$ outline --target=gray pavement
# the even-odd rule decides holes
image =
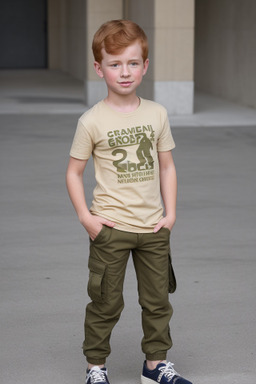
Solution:
[[[1,296],[0,309],[1,323],[0,382],[4,384],[31,383],[83,384],[85,364],[82,351],[84,308],[88,300],[86,291],[87,279],[88,237],[78,222],[65,190],[65,174],[69,150],[78,117],[84,110],[82,84],[58,72],[32,71],[1,71],[0,76],[0,178],[1,182],[0,205],[1,256],[0,285]],[[255,177],[256,149],[256,111],[204,95],[197,95],[195,116],[170,116],[177,148],[173,151],[178,174],[179,189],[177,222],[172,234],[173,261],[179,288],[170,298],[174,308],[171,326],[174,345],[169,355],[177,370],[196,384],[250,384],[256,380],[255,356],[256,312],[255,298],[256,284],[255,228],[256,216]],[[107,364],[111,383],[139,383],[143,357],[140,350],[141,328],[133,264],[129,261],[125,285],[126,308],[112,336],[112,353]],[[86,185],[89,205],[94,184],[92,162],[88,167],[90,182]]]

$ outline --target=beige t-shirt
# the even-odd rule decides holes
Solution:
[[[142,233],[153,232],[153,228],[163,216],[163,208],[161,202],[158,155],[158,151],[168,151],[173,149],[175,145],[170,128],[167,113],[164,107],[152,101],[141,99],[140,106],[134,111],[130,113],[121,113],[110,108],[105,102],[101,101],[81,116],[79,120],[70,153],[71,157],[87,161],[92,154],[94,160],[95,174],[97,184],[94,193],[94,198],[90,210],[93,215],[98,215],[116,223],[115,228],[124,231]]]

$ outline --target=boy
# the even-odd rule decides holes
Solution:
[[[85,321],[85,339],[83,345],[83,351],[88,363],[86,384],[109,383],[105,366],[106,359],[110,353],[109,341],[112,330],[119,318],[124,305],[122,293],[126,265],[131,251],[136,272],[138,283],[139,302],[142,308],[142,324],[144,335],[142,342],[142,350],[146,355],[141,378],[142,384],[159,383],[192,384],[175,373],[171,363],[166,362],[167,351],[172,345],[169,329],[169,323],[172,313],[172,308],[167,294],[175,291],[176,283],[171,263],[169,242],[170,234],[176,218],[176,200],[177,188],[176,171],[171,152],[175,145],[171,133],[166,110],[158,104],[138,97],[136,91],[148,69],[148,44],[144,31],[136,24],[127,20],[115,20],[103,24],[94,36],[92,47],[95,59],[94,68],[99,77],[105,80],[108,91],[108,96],[80,117],[70,153],[70,159],[67,171],[67,186],[70,197],[81,223],[89,234],[90,244],[88,293],[92,301],[87,305]],[[94,160],[96,185],[92,206],[89,210],[86,203],[83,182],[83,176],[87,161],[92,154]],[[164,203],[165,217],[161,203],[161,195]]]

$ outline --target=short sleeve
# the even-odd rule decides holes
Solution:
[[[79,118],[71,149],[70,152],[70,156],[81,160],[85,160],[89,159],[93,150],[93,141],[88,131]]]
[[[166,110],[165,112],[165,117],[164,115],[162,130],[159,136],[157,146],[157,150],[160,152],[168,151],[174,149],[175,147],[175,143],[172,134],[169,122],[168,116]]]

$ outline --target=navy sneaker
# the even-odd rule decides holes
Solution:
[[[86,384],[109,384],[108,378],[107,375],[107,369],[105,368],[100,368],[97,366],[95,366],[89,370],[87,370],[86,379]]]
[[[144,363],[143,370],[141,378],[141,383],[144,384],[156,384],[154,383],[163,384],[192,384],[191,382],[183,378],[174,370],[173,365],[172,363],[168,362],[160,362],[154,370],[149,370],[146,365],[146,360]]]

